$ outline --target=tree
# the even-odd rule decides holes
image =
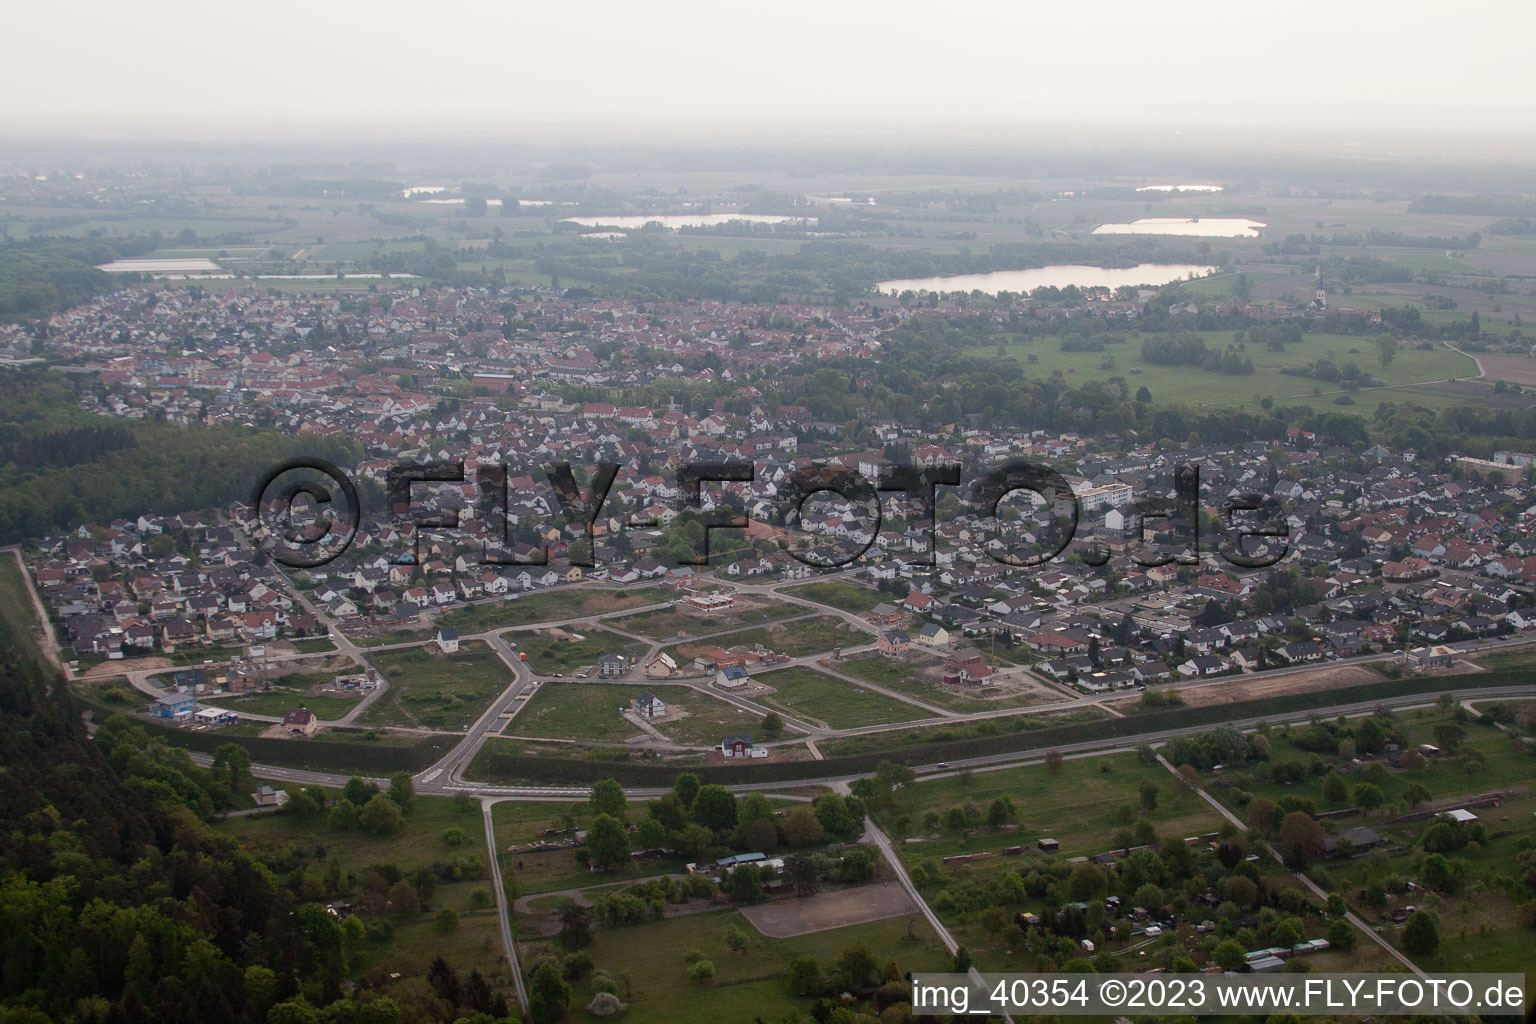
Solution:
[[[1403,794],[1403,799],[1412,807],[1417,807],[1429,801],[1431,797],[1429,790],[1422,783],[1415,781],[1406,787]]]
[[[700,788],[692,806],[693,817],[700,824],[717,832],[722,832],[735,826],[738,812],[736,799],[730,791],[719,785],[711,784]]]
[[[386,895],[387,905],[394,914],[403,920],[408,920],[417,916],[421,911],[420,898],[414,886],[403,879],[391,885]]]
[[[341,796],[358,807],[365,806],[372,796],[379,792],[378,786],[357,776],[351,776],[343,788]]]
[[[551,1024],[564,1018],[568,1011],[573,992],[571,985],[563,978],[553,960],[545,960],[534,973],[529,985],[529,1011],[533,1024]]]
[[[622,785],[614,779],[606,779],[594,783],[589,802],[590,809],[594,815],[607,815],[620,821],[624,819],[627,808],[627,801]]]
[[[682,832],[688,823],[687,808],[676,793],[667,793],[650,804],[648,813],[664,826],[670,832],[675,833]]]
[[[802,804],[789,809],[782,820],[782,828],[785,840],[791,846],[805,846],[815,844],[823,838],[825,831],[819,819],[810,807]]]
[[[680,799],[685,809],[691,809],[697,796],[700,792],[701,786],[699,778],[694,773],[683,773],[675,780],[673,791]]]
[[[1376,336],[1375,342],[1382,370],[1387,369],[1400,349],[1400,345],[1397,338],[1390,334]]]
[[[912,784],[916,779],[916,771],[909,766],[882,759],[875,767],[875,777],[886,783],[893,791]]]
[[[378,792],[362,807],[358,817],[359,823],[363,829],[374,835],[389,835],[398,832],[405,822],[399,806],[390,796]]]
[[[1107,880],[1103,869],[1091,862],[1083,862],[1074,866],[1068,878],[1068,890],[1073,900],[1085,902],[1101,898],[1107,890]]]
[[[348,800],[343,797],[332,809],[327,818],[327,823],[331,829],[341,831],[348,831],[359,827],[359,809]]]
[[[250,781],[250,756],[245,747],[235,743],[227,743],[219,746],[214,752],[212,767],[214,774],[225,782],[232,796],[237,796],[244,792],[246,784]],[[167,536],[163,534],[153,539],[159,540]]]
[[[1249,825],[1267,838],[1277,825],[1279,819],[1275,802],[1265,797],[1254,797],[1250,802],[1247,809],[1247,820]]]
[[[572,951],[585,948],[591,941],[593,916],[591,910],[572,900],[563,906],[559,914],[560,926],[558,935],[562,944],[567,950]]]
[[[415,793],[413,781],[409,772],[402,771],[393,774],[390,778],[388,794],[389,798],[394,801],[402,813],[409,813]]]
[[[457,929],[459,924],[459,917],[456,911],[449,908],[443,908],[437,912],[435,919],[436,930],[442,933],[448,933]]]
[[[1336,771],[1330,771],[1323,781],[1322,792],[1325,803],[1334,807],[1341,807],[1348,798],[1348,786],[1342,775]]]
[[[802,897],[816,894],[819,887],[819,874],[815,862],[805,855],[796,855],[787,859],[785,865],[786,878],[794,887],[797,895]]]
[[[761,730],[765,737],[770,740],[778,739],[783,734],[785,727],[784,720],[779,713],[771,711],[762,718],[760,725]]]
[[[1353,795],[1356,808],[1367,814],[1383,805],[1384,801],[1384,796],[1379,786],[1363,781],[1355,786]]]
[[[1142,808],[1149,813],[1157,808],[1159,791],[1157,785],[1150,780],[1144,780],[1140,788],[1140,800]]]
[[[1326,932],[1326,937],[1331,946],[1347,952],[1354,949],[1358,938],[1356,930],[1349,921],[1341,916],[1330,921]]]
[[[733,924],[728,927],[724,937],[728,949],[739,955],[747,953],[749,942],[749,936],[744,930]]]
[[[1437,745],[1446,752],[1453,753],[1459,749],[1465,738],[1465,729],[1459,724],[1453,722],[1449,723],[1439,723],[1434,726],[1434,734],[1436,738]]]
[[[1440,940],[1437,917],[1433,912],[1426,910],[1416,910],[1409,918],[1403,930],[1401,939],[1404,950],[1411,954],[1421,956],[1433,955],[1437,951]]]
[[[1063,764],[1063,756],[1059,750],[1052,749],[1045,754],[1043,762],[1048,772],[1054,775],[1060,775]]]
[[[1232,971],[1238,970],[1246,963],[1246,952],[1243,946],[1234,939],[1228,938],[1218,943],[1212,953],[1212,959],[1225,970]]]
[[[798,956],[789,961],[785,974],[786,986],[791,995],[802,997],[818,995],[825,989],[826,983],[821,967],[815,958],[810,956]]]
[[[1425,857],[1421,867],[1421,874],[1424,884],[1442,894],[1451,892],[1458,887],[1458,879],[1450,861],[1441,853],[1432,853]]]
[[[690,980],[702,984],[713,978],[715,974],[715,968],[711,960],[705,959],[700,959],[693,962],[687,969],[687,973]]]
[[[265,1017],[267,1024],[320,1024],[321,1018],[320,1012],[301,996],[297,998],[274,1005]]]
[[[1279,829],[1278,846],[1288,865],[1294,870],[1303,870],[1307,862],[1319,856],[1323,850],[1324,832],[1321,825],[1305,812],[1293,811],[1283,818]]]
[[[843,797],[837,794],[824,794],[813,801],[811,809],[826,832],[833,835],[849,835],[862,826],[862,820],[851,813],[848,803]]]
[[[725,889],[732,902],[740,904],[753,904],[761,902],[766,898],[762,890],[762,880],[761,873],[756,865],[748,863],[736,866],[730,873],[726,880]]]
[[[599,813],[588,830],[586,845],[593,865],[603,869],[611,869],[629,865],[631,854],[628,836],[623,825],[617,818],[605,813]]]

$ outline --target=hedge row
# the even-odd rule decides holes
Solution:
[[[693,771],[705,782],[733,785],[761,782],[786,782],[871,773],[879,762],[888,760],[912,765],[1012,753],[1049,750],[1099,740],[1134,736],[1179,728],[1293,714],[1336,705],[1355,704],[1459,688],[1528,685],[1533,677],[1528,669],[1512,668],[1480,673],[1407,678],[1243,702],[1192,708],[1176,706],[1116,718],[824,759],[758,764],[703,766],[576,759],[507,754],[488,749],[476,760],[492,785],[524,782],[586,784],[612,777],[631,787],[669,787],[681,771]],[[244,746],[255,763],[341,774],[361,773],[383,775],[402,770],[419,771],[439,760],[456,742],[455,736],[433,735],[406,745],[329,742],[323,739],[287,740],[184,730],[135,717],[135,721],[160,730],[168,744],[209,753],[226,742]],[[119,711],[94,702],[82,701],[102,713]]]
[[[405,745],[359,742],[336,743],[314,738],[292,740],[230,734],[219,731],[195,731],[183,729],[133,714],[134,723],[156,731],[155,735],[168,745],[210,754],[223,744],[234,743],[246,749],[254,763],[297,769],[340,774],[368,774],[382,776],[402,770],[419,771],[436,762],[456,744],[457,736],[432,735]],[[99,714],[124,714],[124,709],[90,701],[81,701],[77,701],[96,710]]]

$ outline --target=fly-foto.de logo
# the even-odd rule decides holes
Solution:
[[[903,560],[920,567],[936,565],[940,488],[955,488],[961,515],[972,517],[988,537],[981,549],[996,563],[1017,568],[1038,567],[1069,552],[1094,567],[1107,564],[1112,552],[1100,536],[1077,539],[1083,510],[1067,478],[1051,467],[1015,458],[965,479],[960,464],[884,466],[875,480],[839,464],[799,468],[774,484],[768,517],[784,550],[805,565],[821,569],[843,568],[864,556],[882,532],[886,499],[900,499],[910,548]],[[1122,549],[1138,567],[1199,564],[1203,541],[1233,566],[1250,570],[1274,565],[1289,552],[1289,526],[1276,498],[1252,492],[1226,498],[1211,517],[1202,515],[1199,465],[1185,463],[1175,470],[1169,492],[1129,500],[1118,508]],[[253,534],[277,562],[293,567],[318,568],[345,553],[360,529],[363,511],[358,489],[346,472],[321,458],[297,458],[274,467],[253,488],[250,499]],[[408,543],[394,559],[407,565],[419,561],[422,536],[459,531],[461,512],[434,506],[417,494],[417,485],[471,484],[474,498],[465,513],[484,524],[480,565],[548,565],[549,546],[513,545],[509,536],[509,508],[516,497],[506,465],[480,464],[469,477],[462,461],[392,465],[385,473],[387,511]],[[687,463],[677,470],[677,492],[698,528],[690,531],[679,565],[708,566],[711,531],[750,528],[754,519],[716,499],[708,485],[750,485],[756,481],[756,465],[748,459]],[[586,540],[567,551],[571,565],[594,566],[594,543],[610,491],[622,467],[612,463],[599,464],[581,485],[570,462],[555,462],[542,467],[561,515]],[[836,543],[806,525],[805,505],[817,496],[837,497],[845,503]],[[1004,501],[1021,494],[1031,508],[1000,516]],[[656,520],[634,515],[621,525],[633,529],[653,529]],[[1149,529],[1158,533],[1156,548],[1145,543]]]

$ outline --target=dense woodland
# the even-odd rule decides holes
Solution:
[[[143,514],[170,514],[196,508],[218,507],[246,496],[260,475],[280,460],[302,452],[349,464],[360,455],[354,444],[343,439],[300,438],[275,431],[241,426],[184,427],[148,420],[126,421],[87,414],[80,409],[72,382],[43,371],[23,371],[0,378],[0,543],[9,543],[87,522],[102,523]]]

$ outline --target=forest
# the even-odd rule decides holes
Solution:
[[[0,544],[86,523],[220,506],[247,497],[249,489],[272,464],[303,452],[350,465],[360,454],[354,443],[343,439],[301,438],[268,430],[243,426],[185,427],[148,420],[123,421],[81,411],[71,382],[43,370],[24,370],[0,380],[0,516]]]

